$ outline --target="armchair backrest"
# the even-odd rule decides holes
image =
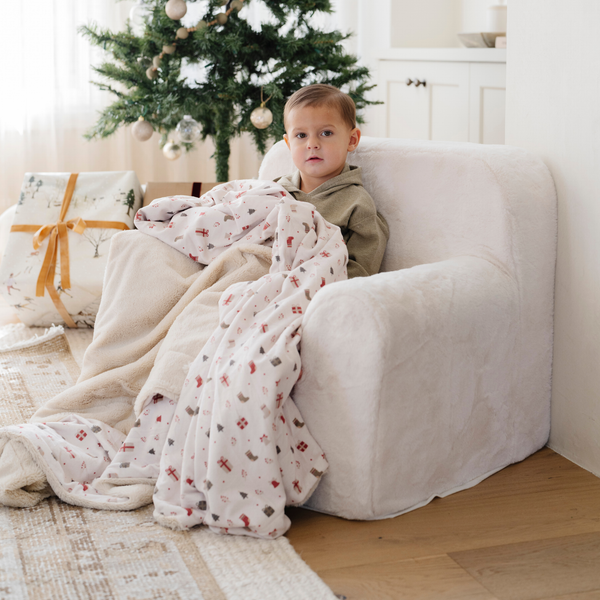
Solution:
[[[543,161],[520,148],[466,143],[421,141],[363,137],[358,148],[348,156],[348,163],[362,167],[363,183],[390,226],[390,238],[382,267],[384,272],[466,255],[485,258],[516,274],[515,257],[527,257],[529,248],[535,247],[535,252],[554,254],[556,198],[552,179]],[[272,179],[294,171],[289,151],[282,140],[274,145],[266,155],[259,171],[259,179]]]

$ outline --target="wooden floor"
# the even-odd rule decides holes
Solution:
[[[302,509],[288,509],[293,525],[287,535],[297,552],[336,594],[349,600],[532,600],[537,599],[570,600],[600,600],[600,479],[545,447],[521,463],[508,467],[473,488],[433,502],[417,510],[392,519],[367,522],[352,522]]]
[[[543,599],[564,600],[600,600],[600,479],[546,448],[521,463],[508,467],[473,488],[433,502],[420,509],[393,519],[368,522],[348,521],[302,509],[288,509],[293,525],[287,535],[296,550],[336,594],[349,600],[525,600]],[[0,325],[17,321],[6,304],[0,300]]]

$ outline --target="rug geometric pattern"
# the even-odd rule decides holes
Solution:
[[[26,422],[41,404],[73,385],[79,376],[80,369],[72,355],[65,335],[60,327],[51,328],[44,334],[35,336],[22,326],[13,325],[3,328],[5,334],[0,336],[4,344],[0,346],[0,400],[0,426]]]

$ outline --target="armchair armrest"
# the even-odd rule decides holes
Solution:
[[[304,375],[292,394],[308,427],[327,455],[331,468],[306,506],[350,518],[370,519],[398,514],[469,485],[523,457],[523,441],[532,453],[546,442],[549,429],[547,399],[527,399],[523,405],[520,306],[518,283],[503,268],[481,258],[463,256],[444,261],[333,284],[322,289],[310,305],[303,322],[302,352]],[[507,429],[515,434],[507,439]]]

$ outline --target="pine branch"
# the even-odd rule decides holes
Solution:
[[[260,32],[256,31],[234,10],[225,25],[215,25],[192,32],[184,41],[175,37],[180,22],[171,20],[165,13],[166,0],[153,0],[147,4],[153,13],[143,36],[136,37],[128,24],[126,31],[114,33],[93,24],[81,27],[80,32],[93,44],[104,49],[108,58],[95,70],[104,82],[94,84],[114,95],[117,100],[101,112],[96,125],[85,135],[89,139],[108,137],[120,127],[133,123],[141,115],[158,131],[162,132],[161,145],[186,113],[201,124],[201,139],[212,138],[215,143],[215,155],[219,179],[226,177],[231,138],[249,131],[258,150],[264,153],[269,140],[279,140],[284,133],[283,112],[286,100],[294,91],[310,83],[325,82],[347,91],[355,102],[359,112],[372,103],[365,95],[374,87],[369,84],[369,70],[357,64],[357,59],[344,51],[342,44],[349,36],[338,31],[322,31],[311,26],[310,17],[318,11],[329,13],[332,9],[330,0],[263,0],[274,17],[274,22],[263,24]],[[250,115],[260,104],[261,88],[273,116],[273,123],[266,130],[258,130],[251,124]],[[146,72],[155,57],[161,54],[163,46],[172,44],[176,40],[176,53],[163,55],[155,78],[149,79]],[[207,0],[204,19],[210,22],[224,10],[220,0]],[[199,72],[194,81],[183,80],[181,76],[183,59],[197,65]],[[193,148],[193,144],[185,144],[186,151]]]

